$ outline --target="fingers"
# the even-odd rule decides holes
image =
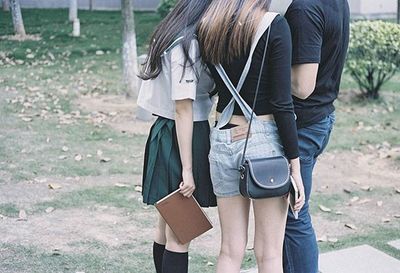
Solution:
[[[305,197],[304,192],[300,192],[299,198],[298,198],[294,208],[296,211],[300,211],[303,206],[304,206],[305,202]]]
[[[191,197],[195,189],[195,186],[193,185],[187,184],[183,184],[185,183],[181,182],[180,187],[180,193],[184,196],[188,198]]]

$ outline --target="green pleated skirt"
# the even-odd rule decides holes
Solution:
[[[176,133],[175,122],[169,119],[159,117],[152,126],[146,145],[144,159],[142,187],[143,203],[154,205],[158,201],[170,193],[179,188],[179,185],[182,180],[182,167],[180,158],[179,149]],[[210,176],[210,172],[208,156],[210,148],[210,139],[209,141],[210,127],[208,121],[201,121],[199,122],[194,122],[192,151],[193,157],[193,174],[196,187],[194,195],[199,204],[203,207],[207,207],[216,206],[216,198],[214,194]]]

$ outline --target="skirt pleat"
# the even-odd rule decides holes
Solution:
[[[150,205],[154,205],[159,200],[179,188],[179,185],[182,180],[182,169],[174,120],[159,117],[152,126],[146,145],[144,158],[144,162],[142,186],[143,202]],[[194,194],[196,199],[202,207],[216,206],[216,198],[213,191],[210,175],[208,156],[210,145],[209,139],[210,129],[208,121],[202,121],[200,122],[194,122],[193,133],[193,174],[196,186]]]

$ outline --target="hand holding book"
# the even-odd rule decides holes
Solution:
[[[158,211],[175,234],[181,244],[185,244],[212,228],[212,224],[203,210],[199,205],[193,195],[189,198],[184,196],[180,193],[181,189],[178,189],[156,203],[155,205]]]

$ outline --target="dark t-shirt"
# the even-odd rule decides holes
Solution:
[[[306,127],[321,120],[334,111],[333,103],[338,95],[340,83],[349,41],[349,8],[347,0],[294,0],[288,9],[285,16],[291,29],[293,46],[292,59],[292,64],[319,63],[319,66],[315,90],[308,98],[304,100],[294,97],[294,101],[295,111],[297,115],[297,124],[298,128]]]
[[[299,154],[298,147],[298,141],[293,102],[291,95],[291,52],[292,48],[290,30],[286,20],[283,16],[277,16],[272,23],[270,35],[268,43],[266,59],[260,81],[260,87],[255,108],[255,114],[260,115],[273,114],[277,125],[279,135],[281,139],[286,156],[290,159],[297,158]],[[266,43],[268,30],[267,30],[257,44],[249,71],[240,93],[243,98],[250,107],[253,107],[254,98],[264,51]],[[232,98],[232,96],[212,64],[207,64],[215,81],[219,97],[217,108],[217,112],[222,112]],[[233,60],[230,64],[222,64],[232,83],[236,86],[241,75],[249,54],[247,52],[246,56]],[[235,104],[234,115],[243,115],[239,106]]]

